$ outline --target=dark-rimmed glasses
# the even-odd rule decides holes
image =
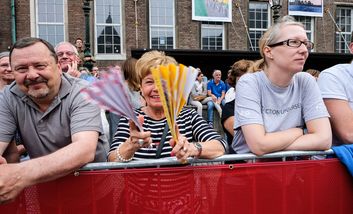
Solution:
[[[286,40],[276,43],[268,45],[266,46],[273,47],[284,45],[286,45],[290,47],[293,47],[298,48],[303,44],[305,45],[308,50],[312,50],[314,47],[314,43],[313,43],[310,41],[304,41],[293,39],[290,39]]]

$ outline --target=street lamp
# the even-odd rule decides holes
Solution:
[[[93,61],[91,52],[90,47],[90,9],[91,11],[90,1],[94,1],[92,0],[83,0],[83,6],[82,8],[84,12],[85,20],[85,45],[83,65],[85,67],[90,71],[92,70],[93,65],[94,61]]]
[[[279,16],[280,18],[279,12],[280,14],[280,10],[282,7],[282,1],[280,0],[272,0],[271,2],[270,0],[271,8],[273,11],[273,19],[274,23],[277,23],[278,21]],[[271,3],[272,1],[272,5]]]

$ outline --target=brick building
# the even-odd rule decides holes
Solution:
[[[100,66],[109,65],[125,59],[131,54],[131,49],[142,48],[212,50],[230,50],[249,51],[256,50],[258,37],[272,24],[272,11],[267,1],[254,1],[242,0],[232,1],[232,22],[216,22],[192,20],[192,0],[94,0],[89,3],[91,7],[90,16],[90,41],[92,51]],[[77,37],[85,39],[85,20],[82,0],[1,0],[0,12],[1,16],[0,21],[1,28],[0,35],[0,51],[6,50],[16,39],[28,36],[34,36],[43,38],[49,41],[54,45],[63,40],[74,42]],[[305,24],[309,39],[315,43],[315,52],[322,53],[347,53],[346,39],[349,43],[351,34],[353,21],[353,0],[323,0],[325,12],[322,17],[299,16],[295,18]],[[288,14],[288,1],[282,1],[281,16]],[[210,4],[215,4],[223,1],[205,0]],[[336,29],[334,21],[341,29],[341,33]]]

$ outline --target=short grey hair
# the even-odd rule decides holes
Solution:
[[[4,57],[9,57],[10,53],[9,51],[3,51],[5,52],[0,52],[0,59]]]
[[[55,48],[55,52],[57,52],[57,50],[60,46],[68,44],[66,45],[68,45],[72,47],[73,51],[77,56],[78,54],[78,53],[77,49],[74,45],[69,42],[64,41],[59,43],[55,46],[54,50]]]

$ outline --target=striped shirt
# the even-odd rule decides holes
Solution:
[[[225,151],[227,151],[227,144],[225,140],[214,130],[209,126],[206,122],[195,110],[191,109],[183,108],[178,117],[177,118],[177,122],[180,134],[186,137],[189,142],[203,142],[213,140],[218,140],[220,144],[224,147]],[[153,119],[144,113],[141,109],[134,110],[136,113],[144,116],[144,120],[143,127],[144,131],[150,131],[152,140],[152,148],[141,148],[135,152],[133,159],[137,160],[140,159],[156,159],[156,152],[163,133],[164,128],[167,122],[166,118],[159,120]],[[122,117],[118,124],[116,132],[110,148],[110,152],[114,151],[119,145],[127,140],[130,136],[128,119]],[[171,152],[172,148],[169,143],[169,141],[172,137],[169,129],[165,142],[162,149],[161,158],[166,157],[170,157]]]

